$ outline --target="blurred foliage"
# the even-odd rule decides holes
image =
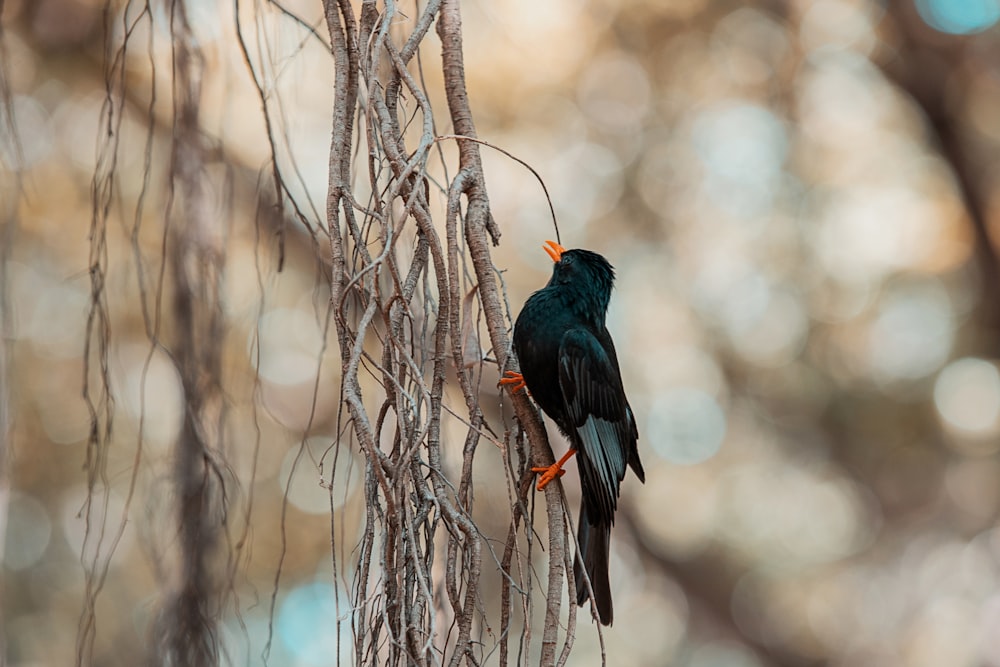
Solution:
[[[647,484],[628,482],[613,547],[617,624],[604,635],[611,664],[746,667],[769,665],[1000,666],[1000,286],[1000,7],[995,0],[765,0],[740,4],[717,0],[471,0],[464,5],[468,79],[480,136],[537,168],[552,194],[564,246],[597,249],[617,266],[619,279],[609,318],[640,429]],[[72,664],[89,550],[110,546],[86,537],[84,461],[91,420],[82,398],[95,143],[105,130],[104,30],[116,41],[135,22],[124,75],[130,83],[107,247],[115,432],[108,454],[108,531],[128,519],[99,599],[95,665],[138,665],[173,539],[166,477],[185,402],[170,356],[150,347],[143,313],[159,296],[170,101],[169,9],[160,4],[123,6],[90,0],[7,0],[3,6],[5,72],[12,95],[0,128],[0,192],[11,210],[5,275],[11,415],[2,591],[7,665]],[[297,211],[266,199],[270,147],[257,90],[236,40],[233,2],[188,0],[206,56],[202,126],[217,153],[209,199],[228,228],[224,357],[229,462],[240,485],[252,545],[239,565],[239,609],[226,609],[224,646],[231,664],[260,664],[280,562],[270,665],[333,665],[337,616],[348,614],[343,586],[329,577],[332,484],[336,557],[348,563],[360,516],[356,453],[340,447],[335,475],[330,460],[338,408],[336,347],[324,344],[325,246],[323,239],[332,73],[319,2],[236,2],[254,73],[267,94],[273,146]],[[495,256],[514,305],[545,282],[548,261],[537,247],[552,234],[545,197],[528,172],[499,152],[484,153],[491,202],[504,236]],[[491,499],[504,502],[480,456],[478,511],[488,524]],[[583,622],[571,664],[594,664],[598,637]],[[124,495],[142,442],[135,498]],[[497,418],[501,398],[485,390],[482,404]],[[277,272],[279,229],[287,237],[283,271]]]

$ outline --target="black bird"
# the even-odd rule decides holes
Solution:
[[[508,372],[501,382],[516,391],[526,385],[531,396],[569,440],[570,449],[554,466],[531,469],[542,474],[538,484],[539,491],[551,480],[565,473],[561,466],[576,453],[582,492],[578,532],[579,551],[574,566],[578,605],[590,598],[583,576],[584,569],[589,577],[601,624],[610,625],[614,619],[609,579],[609,541],[621,484],[628,464],[643,483],[644,473],[637,451],[638,430],[625,394],[615,348],[605,324],[615,273],[610,263],[597,253],[581,249],[568,250],[550,240],[544,248],[555,263],[550,281],[527,300],[514,326],[513,345],[520,363],[521,373]]]

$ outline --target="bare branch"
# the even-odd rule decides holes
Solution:
[[[479,403],[485,360],[480,353],[480,316],[501,369],[509,366],[509,317],[489,247],[499,241],[500,231],[492,217],[464,80],[459,7],[448,0],[429,1],[409,23],[395,3],[362,2],[357,17],[346,0],[325,0],[325,12],[335,63],[333,122],[327,212],[332,257],[331,300],[342,361],[342,393],[352,437],[366,457],[366,519],[354,589],[355,658],[359,663],[479,665],[491,649],[476,639],[477,629],[489,628],[491,610],[481,593],[483,533],[474,520],[473,467],[483,433],[497,433],[487,422]],[[532,488],[529,458],[538,466],[554,460],[539,415],[525,396],[513,398],[516,415],[533,446],[530,457],[520,436],[505,439],[507,489],[512,513],[503,555],[497,558],[502,574],[500,661],[507,663],[514,591],[523,602],[522,652],[530,645],[533,528],[526,509]],[[441,209],[431,197],[431,182],[440,183],[441,174],[430,175],[428,164],[435,143],[434,111],[424,85],[419,54],[424,38],[437,19],[451,122],[458,136],[459,162],[454,179],[444,176],[444,235],[436,221]],[[541,664],[556,664],[565,570],[571,563],[561,487],[552,485],[545,495],[548,523],[548,576]],[[463,407],[451,404],[448,378],[454,372]],[[351,181],[361,158],[369,181],[362,186]],[[451,436],[460,429],[465,433],[460,457]],[[572,631],[561,650],[563,663],[572,645]],[[570,629],[575,625],[575,606],[570,607]]]

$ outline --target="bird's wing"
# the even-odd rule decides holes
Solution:
[[[618,372],[597,338],[586,329],[576,328],[569,331],[563,336],[559,352],[559,380],[571,437],[577,450],[584,497],[592,520],[611,525],[616,507],[620,483],[625,474],[629,448],[634,446],[633,424]]]

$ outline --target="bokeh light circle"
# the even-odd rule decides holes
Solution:
[[[316,318],[301,310],[290,308],[275,308],[262,315],[256,331],[252,331],[248,345],[248,352],[261,377],[273,383],[284,385],[297,385],[312,380],[318,371],[320,354],[323,348],[323,335]]]
[[[49,115],[42,103],[33,97],[25,95],[14,95],[10,105],[5,105],[0,112],[0,164],[12,171],[33,166],[43,161],[52,154],[52,132]],[[11,140],[9,128],[14,127],[15,121],[18,135],[17,143]],[[13,111],[13,121],[8,115],[11,107]]]
[[[30,318],[25,328],[24,335],[30,339],[36,351],[47,357],[57,359],[72,359],[80,356],[82,350],[80,342],[84,335],[89,298],[87,293],[75,285],[50,285],[37,292],[31,306]]]
[[[297,446],[289,448],[282,461],[278,478],[283,492],[287,492],[288,501],[305,513],[321,515],[340,508],[357,492],[364,472],[347,447],[335,452],[336,445],[333,436],[314,436],[306,440],[301,449]],[[321,478],[316,463],[321,462],[322,469],[328,471],[332,466],[332,496],[327,480]]]
[[[345,592],[340,592],[339,599],[333,586],[320,582],[312,582],[297,587],[288,594],[281,606],[277,621],[277,633],[287,649],[297,660],[296,664],[316,667],[339,664],[344,661],[350,662],[350,649],[353,645],[349,634],[350,626],[349,619],[345,619],[338,637],[336,622],[341,615],[339,607],[344,606],[345,613],[349,612],[349,598]],[[338,661],[338,649],[341,655]]]
[[[145,345],[129,344],[121,347],[119,354],[121,374],[117,379],[123,411],[133,422],[137,428],[141,426],[144,441],[149,442],[165,451],[175,442],[182,428],[185,409],[185,400],[183,383],[176,365],[170,356],[158,348],[151,350]]]
[[[767,306],[752,325],[730,333],[733,344],[743,358],[763,366],[778,366],[790,362],[801,352],[809,332],[809,321],[807,315],[798,298],[789,292],[768,290]]]
[[[655,399],[650,415],[647,429],[649,441],[661,457],[676,464],[696,464],[711,458],[719,451],[726,432],[726,415],[716,400],[704,391],[688,388],[677,388],[662,393]]]
[[[79,554],[83,563],[100,563],[105,557],[111,565],[119,565],[127,561],[130,552],[135,543],[136,534],[135,530],[125,530],[116,538],[112,539],[123,525],[127,527],[130,508],[123,497],[113,491],[105,495],[96,490],[91,494],[83,484],[70,488],[64,495],[61,504],[61,525],[64,537],[72,552]]]
[[[937,370],[946,360],[950,351],[954,333],[951,305],[946,291],[938,283],[928,282],[890,291],[881,305],[877,316],[869,331],[869,362],[874,376],[886,383],[919,379]]]
[[[934,386],[934,401],[939,414],[946,423],[962,431],[977,435],[986,435],[997,432],[1000,421],[1000,373],[995,365],[983,359],[971,358],[962,358],[951,363],[940,372]]]
[[[50,542],[52,527],[48,512],[40,502],[31,496],[14,492],[9,500],[6,536],[2,556],[3,564],[7,569],[17,571],[33,566],[43,555]]]
[[[945,33],[961,35],[982,32],[997,24],[1000,19],[1000,0],[916,0],[916,7],[923,20],[934,29]]]
[[[878,41],[872,26],[872,19],[868,14],[869,6],[858,3],[842,2],[838,0],[818,0],[809,4],[801,23],[800,33],[802,42],[811,52],[822,48],[833,49],[851,49],[864,53],[869,53]]]
[[[650,105],[650,86],[649,77],[643,64],[628,55],[616,53],[599,58],[584,70],[578,92],[579,104],[587,116],[606,129],[620,132],[631,131],[639,125],[647,113]]]
[[[782,170],[788,148],[788,137],[783,123],[773,112],[762,106],[731,100],[706,110],[699,114],[692,129],[692,142],[704,169],[704,187],[711,201],[734,216],[751,217],[769,212],[781,182]]]

